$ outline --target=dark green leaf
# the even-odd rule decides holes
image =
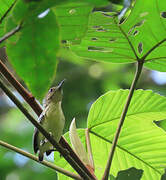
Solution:
[[[134,168],[134,167],[130,168],[129,169],[118,172],[118,174],[115,180],[140,180],[142,176],[143,172],[143,170]]]
[[[56,6],[54,9],[55,15],[56,13],[57,20],[59,24],[61,32],[61,38],[64,45],[70,45],[70,43],[80,43],[82,37],[84,36],[87,29],[89,15],[92,10],[93,6],[87,3],[68,3],[60,6]]]
[[[57,64],[56,57],[57,52],[59,48],[59,36],[58,27],[54,13],[50,11],[45,17],[41,18],[36,17],[30,18],[26,21],[21,31],[15,37],[8,40],[7,43],[7,53],[10,61],[13,66],[20,77],[24,80],[28,87],[37,98],[42,98],[44,94],[50,86],[52,81],[55,76],[56,64]],[[7,22],[11,23],[12,21]]]

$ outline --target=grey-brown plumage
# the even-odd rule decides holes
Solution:
[[[53,137],[58,143],[60,139],[63,132],[63,131],[65,120],[62,110],[61,106],[62,98],[62,86],[64,82],[64,79],[59,85],[50,89],[45,98],[44,101],[43,106],[44,104],[44,109],[39,118],[39,122]],[[54,148],[40,132],[35,128],[33,138],[33,148],[35,153],[37,153],[38,151],[39,161],[42,161],[44,156],[45,151],[47,156],[48,155],[51,153]]]

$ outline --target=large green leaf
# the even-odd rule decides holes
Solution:
[[[54,77],[57,63],[56,59],[56,55],[59,48],[59,31],[58,27],[54,13],[51,10],[44,18],[33,17],[26,20],[23,27],[21,31],[7,41],[7,54],[11,63],[20,77],[25,81],[29,88],[36,97],[41,99],[51,84]],[[12,18],[8,20],[7,26],[9,26],[13,23]]]
[[[153,91],[136,90],[133,97],[132,101],[125,119],[124,125],[121,132],[117,147],[115,152],[111,170],[111,174],[116,177],[118,172],[132,167],[143,170],[143,175],[141,180],[150,180],[152,179],[159,180],[164,171],[164,167],[166,166],[166,133],[152,121],[157,121],[164,120],[166,116],[166,98],[152,92]],[[88,118],[88,127],[90,131],[90,138],[95,165],[95,173],[100,180],[102,176],[108,159],[108,154],[110,150],[115,132],[119,121],[122,110],[126,101],[129,91],[127,90],[119,90],[117,91],[111,91],[105,94],[98,99],[92,106],[89,113]],[[55,158],[57,163],[63,167],[67,168],[68,170],[72,170],[67,163],[63,160],[56,156]],[[81,138],[82,142],[85,142],[85,130],[79,130],[79,134]]]
[[[115,21],[114,17],[107,16],[103,14],[100,12],[95,12],[91,14],[89,21],[89,25],[88,30],[80,45],[74,45],[70,48],[80,56],[97,60],[102,61],[110,62],[123,63],[129,63],[136,62],[136,59],[132,50],[128,45],[128,41]]]
[[[147,55],[146,59],[146,63],[144,65],[149,68],[161,71],[166,71],[166,53],[165,49],[166,43],[166,15],[165,17],[166,9],[165,2],[160,0],[150,0],[152,1],[145,0],[147,1],[139,0],[141,1],[136,1],[135,5],[131,13],[131,14],[127,20],[123,25],[122,23],[122,27],[127,34],[130,41],[133,45],[136,52],[139,57],[142,57]],[[138,48],[141,43],[142,43],[142,50],[140,54]],[[154,51],[150,52],[155,46],[157,46]],[[150,53],[149,55],[147,54]]]
[[[122,24],[118,24],[118,21],[116,17],[110,13],[95,12],[91,14],[89,24],[88,30],[80,45],[75,45],[70,48],[80,56],[101,61],[111,62],[118,63],[125,63],[134,62],[139,59],[145,57],[145,66],[151,69],[162,71],[166,71],[166,53],[165,48],[166,42],[166,7],[164,1],[155,0],[149,1],[140,0],[136,1],[130,15]]]

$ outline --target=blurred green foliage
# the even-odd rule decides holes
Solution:
[[[66,120],[65,131],[68,131],[71,120],[75,117],[76,121],[78,127],[86,127],[86,121],[89,109],[92,103],[101,95],[109,90],[113,90],[121,88],[125,89],[130,87],[131,82],[134,74],[135,66],[133,65],[120,65],[105,63],[87,62],[81,65],[73,62],[73,59],[70,63],[70,58],[66,59],[68,60],[61,59],[57,71],[57,77],[53,85],[55,85],[64,78],[68,79],[65,83],[64,88],[63,108]],[[17,154],[6,149],[0,146],[0,174],[1,180],[27,180],[30,178],[36,179],[40,178],[40,180],[49,179],[47,180],[55,179],[56,175],[54,171],[42,166],[37,163],[30,160],[25,160],[24,156],[17,156]],[[32,145],[32,141],[33,127],[25,118],[17,108],[4,107],[0,107],[0,139],[25,150],[29,152],[33,153]],[[145,69],[144,70],[142,76],[137,87],[139,88],[150,89],[154,90],[156,92],[162,92],[163,95],[166,95],[166,85],[162,85],[160,86],[154,83],[150,76],[150,71]]]
[[[56,78],[52,85],[53,86],[66,77],[67,81],[65,82],[64,89],[63,108],[66,120],[66,123],[64,132],[68,131],[71,120],[75,117],[76,119],[77,127],[86,127],[86,121],[89,109],[92,103],[101,95],[106,92],[110,90],[114,90],[122,88],[125,89],[130,87],[134,74],[135,68],[135,64],[117,64],[94,62],[86,60],[82,60],[78,57],[74,55],[70,52],[66,52],[62,51],[59,60],[59,62],[56,74]],[[6,100],[0,99],[0,139],[25,150],[29,152],[33,153],[32,146],[32,141],[33,127],[25,118],[17,108],[9,105]],[[56,173],[48,168],[45,167],[37,163],[27,159],[21,156],[2,147],[0,147],[0,180],[29,180],[30,178],[43,180],[46,179],[50,180],[52,179],[56,179]],[[137,87],[145,89],[150,89],[163,95],[166,95],[166,85],[159,85],[155,83],[152,79],[150,75],[151,71],[144,69],[140,80]],[[5,96],[0,89],[0,98],[4,98]],[[33,113],[30,109],[28,110]],[[2,34],[1,29],[0,34]]]

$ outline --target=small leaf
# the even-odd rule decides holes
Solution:
[[[140,180],[142,176],[143,172],[143,170],[134,168],[134,167],[130,168],[129,169],[118,172],[118,174],[115,180]]]
[[[87,165],[90,165],[89,158],[88,160],[87,152],[86,152],[84,147],[83,144],[82,144],[80,139],[76,130],[75,118],[74,118],[71,123],[69,131],[70,140],[73,148],[76,153],[81,160]]]

